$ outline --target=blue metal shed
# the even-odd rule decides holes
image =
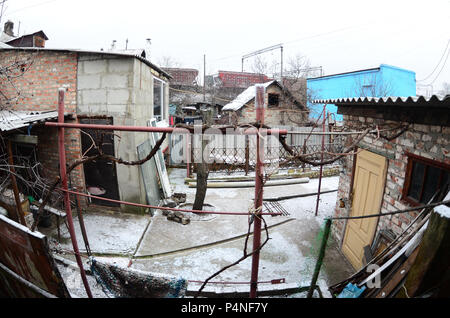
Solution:
[[[389,96],[398,97],[416,96],[416,83],[415,72],[386,64],[381,64],[379,67],[367,69],[312,78],[307,78],[307,83],[308,91],[313,99],[317,100],[322,99],[330,99],[360,97],[385,97]],[[308,104],[311,110],[310,117],[317,118],[323,110],[323,104]],[[337,121],[342,121],[342,115],[337,114],[337,107],[331,104],[327,104],[327,111],[334,114]]]

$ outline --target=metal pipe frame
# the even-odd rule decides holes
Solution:
[[[53,122],[46,122],[45,125],[46,126],[62,128],[95,129],[100,130],[121,131],[144,132],[179,133],[190,134],[189,130],[185,128],[169,127],[158,127],[136,126],[105,125],[97,124],[83,124],[75,123]],[[285,129],[265,129],[264,132],[269,135],[273,134],[286,135],[288,131]],[[259,133],[259,129],[253,128],[248,128],[242,133],[245,135],[256,135]]]
[[[67,185],[66,164],[64,141],[64,128],[89,129],[116,131],[151,132],[171,133],[176,132],[190,134],[185,128],[167,127],[126,126],[70,123],[64,123],[64,95],[65,89],[60,88],[58,98],[58,122],[46,122],[45,125],[58,128],[59,155],[60,163],[60,169],[62,188],[66,210],[68,225],[73,247],[84,285],[89,298],[93,298],[92,297],[80,256],[74,229],[69,196],[70,193],[82,196],[124,204],[163,210],[170,210],[199,213],[238,215],[247,215],[248,217],[249,212],[225,212],[203,211],[153,206],[103,198],[69,190]],[[253,251],[257,251],[252,254],[252,269],[250,297],[255,299],[257,291],[259,258],[259,252],[261,236],[261,222],[260,215],[281,215],[277,213],[262,213],[263,191],[263,164],[260,153],[261,145],[264,139],[260,137],[260,130],[256,128],[249,128],[244,131],[245,136],[255,134],[257,137],[257,177],[255,183],[255,204],[256,214],[254,220],[254,230]],[[264,124],[264,87],[259,85],[259,96],[257,93],[257,98],[260,107],[257,108],[257,120],[260,124]],[[286,135],[288,130],[282,129],[264,129],[265,134],[273,134]]]

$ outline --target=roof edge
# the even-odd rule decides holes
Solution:
[[[79,53],[94,54],[98,54],[116,56],[128,57],[132,57],[137,59],[143,62],[158,72],[162,74],[169,79],[174,78],[166,72],[161,68],[157,66],[147,59],[140,56],[128,53],[119,52],[99,51],[92,50],[72,49],[45,48],[29,47],[8,47],[6,48],[0,48],[0,50],[4,50],[31,51],[43,51],[66,52]]]

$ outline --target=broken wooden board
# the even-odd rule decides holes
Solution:
[[[0,296],[4,297],[23,298],[58,297],[69,298],[70,295],[57,267],[50,253],[46,236],[38,232],[33,232],[26,227],[5,217],[0,215]]]
[[[394,274],[391,278],[374,296],[376,298],[382,298],[391,297],[391,292],[404,280],[413,264],[416,258],[419,248],[416,248],[415,250],[402,265]]]

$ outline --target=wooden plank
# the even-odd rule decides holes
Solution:
[[[414,251],[403,264],[395,273],[393,276],[386,285],[382,288],[380,290],[374,297],[377,298],[384,298],[388,297],[391,293],[401,281],[405,278],[413,264],[417,256],[419,248],[416,248]]]
[[[38,136],[34,135],[28,135],[18,134],[14,134],[16,135],[12,135],[9,139],[13,142],[17,143],[21,143],[37,145],[38,143]]]

